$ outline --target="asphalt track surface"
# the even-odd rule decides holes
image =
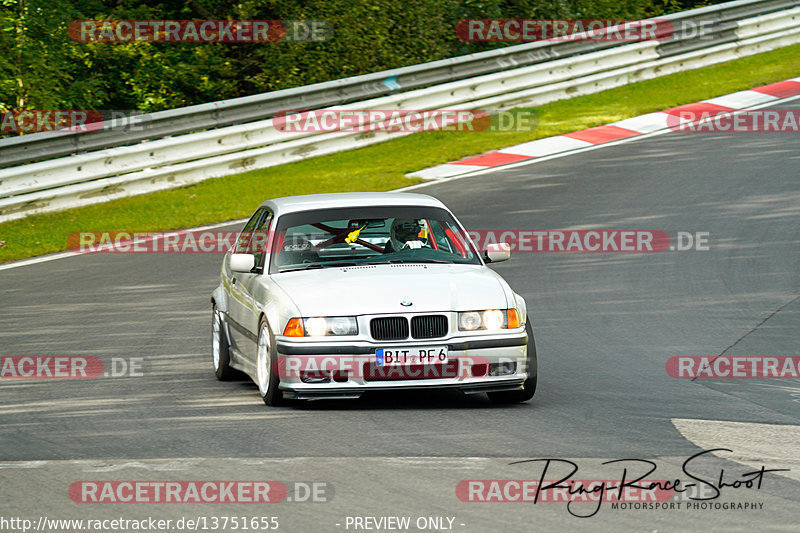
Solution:
[[[123,518],[239,515],[280,517],[280,531],[356,531],[347,516],[378,516],[453,517],[454,531],[616,530],[621,531],[709,531],[798,530],[800,485],[797,441],[784,437],[799,427],[799,380],[677,380],[666,375],[667,358],[682,355],[800,355],[800,140],[793,134],[669,133],[550,160],[417,188],[446,202],[468,229],[642,229],[710,233],[709,250],[653,253],[518,253],[495,267],[527,301],[539,352],[539,390],[531,403],[511,406],[492,406],[484,396],[464,397],[454,392],[369,395],[357,401],[312,403],[288,408],[266,408],[250,382],[216,382],[210,364],[210,293],[217,284],[221,256],[206,254],[89,254],[0,272],[2,355],[91,355],[105,360],[142,357],[142,376],[77,380],[2,380],[0,393],[0,517]],[[680,468],[687,458],[710,447],[733,448],[737,442],[767,451],[754,462],[741,449],[701,457],[693,466],[708,479],[737,479],[759,461],[791,472],[765,475],[761,489],[727,489],[713,502],[762,503],[758,509],[620,510],[607,503],[592,518],[574,518],[564,503],[466,503],[456,497],[455,486],[464,479],[539,479],[543,463],[509,464],[527,458],[569,458],[580,466],[574,479],[620,479],[621,466],[600,464],[611,459],[642,458],[654,461],[659,469],[647,479],[686,479]],[[66,489],[76,480],[223,480],[248,479],[327,482],[327,503],[280,503],[266,506],[205,504],[78,505],[70,500]],[[691,439],[676,429],[680,420],[698,421]],[[739,422],[736,436],[719,428],[713,421]],[[575,514],[589,514],[588,503]]]

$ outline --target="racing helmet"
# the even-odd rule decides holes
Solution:
[[[393,250],[398,251],[406,247],[408,243],[416,241],[419,245],[408,245],[411,247],[422,247],[427,241],[427,226],[423,220],[407,219],[396,218],[392,223],[390,230],[390,240]]]

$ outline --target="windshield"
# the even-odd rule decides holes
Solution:
[[[271,256],[270,273],[320,268],[387,263],[440,263],[481,264],[477,253],[463,231],[449,212],[440,208],[412,206],[386,206],[319,210],[288,214],[281,217],[276,228],[277,233]]]

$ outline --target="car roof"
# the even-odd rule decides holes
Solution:
[[[383,205],[388,206],[405,205],[438,207],[447,209],[441,201],[428,195],[412,193],[390,192],[356,192],[354,193],[338,193],[303,195],[278,198],[265,201],[261,206],[271,209],[276,216],[294,212],[343,207],[355,207]]]

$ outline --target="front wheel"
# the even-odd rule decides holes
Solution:
[[[223,381],[231,380],[238,377],[238,372],[230,366],[230,352],[228,339],[219,310],[213,304],[212,309],[212,361],[215,374],[218,380]]]
[[[504,404],[524,402],[530,400],[534,395],[536,390],[538,373],[536,348],[532,328],[529,321],[526,325],[526,333],[528,337],[527,356],[526,360],[528,377],[524,382],[522,388],[518,390],[493,392],[487,393],[490,400],[494,403],[500,403]]]
[[[279,378],[276,371],[277,367],[274,357],[274,344],[271,332],[268,325],[263,318],[260,324],[257,345],[257,357],[256,364],[257,384],[261,396],[266,405],[273,406],[280,406],[286,403],[282,393],[279,389]]]

